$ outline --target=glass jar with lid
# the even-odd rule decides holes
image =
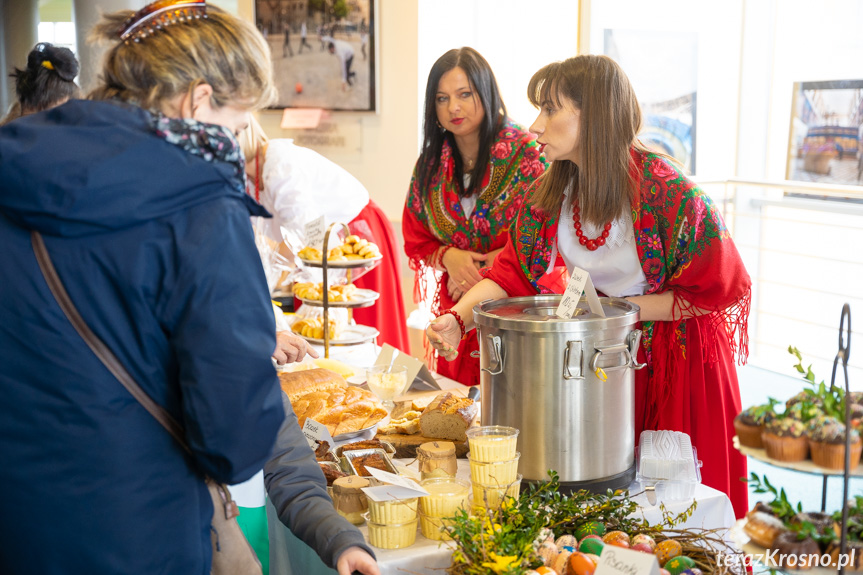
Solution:
[[[368,479],[353,475],[344,477],[340,477],[333,482],[333,499],[335,508],[339,514],[343,516],[350,522],[355,525],[362,525],[365,521],[363,515],[368,509],[368,500],[362,488],[369,487],[370,483]]]
[[[441,477],[456,477],[457,467],[456,451],[454,443],[446,441],[434,441],[421,444],[417,449],[417,457],[421,479],[425,479]]]

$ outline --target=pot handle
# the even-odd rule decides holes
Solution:
[[[492,360],[494,367],[486,368],[481,368],[481,370],[493,375],[500,375],[503,371],[503,356],[501,348],[501,340],[499,336],[495,335],[493,336],[488,336],[492,343],[492,351],[493,355]],[[479,352],[472,352],[471,357],[479,357]]]
[[[596,373],[600,369],[598,363],[600,358],[605,354],[621,353],[623,358],[622,364],[604,367],[601,369],[606,372],[614,371],[630,367],[632,363],[632,358],[629,347],[624,343],[614,345],[608,346],[595,346],[596,352],[591,359],[589,365],[590,371]]]
[[[563,372],[563,378],[567,380],[574,379],[584,379],[583,362],[584,358],[582,342],[578,340],[574,341],[567,341],[566,347],[564,351]],[[571,356],[575,357],[574,366],[570,360]],[[573,368],[575,368],[576,373],[573,376]]]
[[[631,360],[630,366],[635,370],[643,369],[648,364],[644,363],[637,363],[637,354],[642,336],[642,331],[638,329],[634,329],[628,336],[629,351]]]

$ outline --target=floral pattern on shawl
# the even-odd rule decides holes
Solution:
[[[633,169],[637,170],[639,183],[637,199],[632,208],[633,225],[639,259],[648,285],[646,294],[661,293],[670,289],[674,292],[674,310],[676,314],[696,307],[710,312],[710,333],[704,336],[708,361],[716,357],[715,343],[717,337],[727,337],[732,349],[742,362],[747,353],[746,319],[748,315],[751,283],[719,211],[706,194],[669,162],[656,154],[633,151]],[[559,214],[545,214],[530,205],[535,186],[528,193],[525,207],[509,232],[521,271],[537,293],[549,293],[541,281],[549,267],[552,248],[556,240]],[[668,353],[685,359],[687,321],[643,322],[644,346],[648,362],[654,366],[653,345],[657,329],[662,330]],[[671,369],[674,362],[662,361],[660,365]]]
[[[186,118],[169,118],[159,114],[151,114],[150,123],[152,128],[158,136],[192,154],[202,158],[208,162],[222,162],[232,166],[235,177],[230,183],[239,191],[245,194],[245,166],[244,155],[237,140],[229,129],[221,125],[209,124]]]
[[[465,217],[454,179],[454,163],[452,147],[444,141],[439,169],[432,175],[429,190],[420,190],[415,168],[407,199],[407,207],[417,219],[441,244],[482,253],[491,251],[499,236],[505,233],[520,207],[524,187],[545,171],[546,160],[540,155],[534,139],[526,130],[508,120],[496,137],[491,149],[490,162],[478,192],[476,207],[470,218]],[[423,264],[421,257],[411,256],[412,267],[416,269]]]

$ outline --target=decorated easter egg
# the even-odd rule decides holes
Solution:
[[[578,551],[591,554],[600,555],[605,544],[600,540],[592,538],[586,538],[578,545]]]
[[[662,568],[660,568],[659,571],[660,575],[670,575],[670,574],[666,569]]]
[[[572,547],[576,547],[578,543],[577,539],[572,535],[563,535],[559,536],[555,542],[558,549],[562,549],[566,546]]]
[[[598,555],[592,554],[586,554],[594,563],[594,564],[598,565],[600,560],[600,558]]]
[[[605,526],[601,523],[595,521],[591,521],[581,525],[575,532],[575,536],[579,541],[588,535],[597,535],[602,536],[605,532]]]
[[[561,551],[567,551],[571,553],[577,551],[576,547],[571,546],[567,545],[562,547]]]
[[[671,558],[663,567],[672,575],[679,575],[688,569],[694,568],[695,564],[694,560],[686,556],[681,555]]]
[[[582,542],[587,539],[593,539],[602,542],[602,538],[598,535],[591,534],[586,536],[579,541]]]
[[[678,542],[672,539],[668,539],[658,544],[655,550],[655,554],[660,565],[664,566],[669,560],[681,554],[682,552],[682,545]]]
[[[556,575],[556,572],[551,568],[547,566],[539,566],[535,571],[540,575]]]
[[[618,531],[612,531],[605,533],[602,537],[602,541],[607,544],[611,544],[617,541],[625,541],[629,546],[630,542],[630,538],[628,534],[622,531],[616,530]]]
[[[633,548],[636,544],[643,543],[650,546],[651,550],[655,550],[656,544],[654,540],[650,535],[644,534],[638,534],[632,537],[630,542]]]
[[[628,542],[624,540],[616,540],[606,544],[612,546],[625,548],[629,548],[630,546],[629,542]]]
[[[636,543],[631,545],[631,549],[636,551],[645,552],[643,553],[653,554],[654,550],[647,544],[642,542],[640,543]]]
[[[561,574],[565,573],[565,571],[568,559],[571,553],[567,551],[562,551],[557,555],[552,564],[551,567],[556,573]]]
[[[538,554],[543,561],[543,564],[546,566],[550,565],[558,553],[558,549],[554,543],[546,541],[539,547]]]
[[[700,569],[696,567],[692,567],[692,568],[684,570],[680,575],[703,575],[703,573]]]
[[[568,557],[567,568],[567,573],[575,575],[593,575],[597,565],[586,554],[579,552],[574,552]]]

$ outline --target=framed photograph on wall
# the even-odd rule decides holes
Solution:
[[[639,135],[644,143],[677,159],[690,175],[696,172],[696,130],[698,39],[695,32],[615,29],[605,29],[604,34],[604,53],[614,59],[626,73],[641,104],[643,116],[643,128]],[[673,74],[656,73],[662,70],[674,70]]]
[[[279,95],[272,108],[320,108],[337,111],[378,112],[378,73],[379,62],[378,51],[377,0],[255,0],[255,23],[271,47],[275,80]]]
[[[835,81],[801,82],[794,84],[786,177],[789,180],[849,185],[863,185],[863,84],[863,80],[837,80]]]

